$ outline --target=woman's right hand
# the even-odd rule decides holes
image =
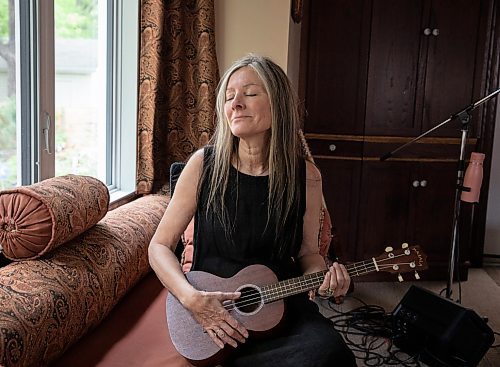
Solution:
[[[249,334],[245,327],[241,324],[224,308],[223,304],[229,304],[228,300],[235,300],[239,298],[241,294],[240,292],[215,292],[197,291],[196,295],[185,307],[192,313],[194,317],[218,346],[222,349],[226,343],[235,348],[237,347],[237,342],[244,343]]]

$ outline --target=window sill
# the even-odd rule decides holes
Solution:
[[[115,190],[110,192],[110,199],[109,210],[113,210],[120,206],[132,201],[136,199],[136,198],[140,196],[134,192],[126,191]]]

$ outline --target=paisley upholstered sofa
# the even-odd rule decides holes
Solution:
[[[37,184],[0,192],[0,352],[0,366],[108,367],[125,366],[150,366],[187,367],[191,365],[177,353],[171,341],[166,323],[165,308],[166,291],[150,268],[147,256],[147,247],[168,204],[169,196],[151,195],[145,196],[109,211],[109,194],[105,185],[96,179],[84,176],[68,175],[43,181]],[[319,244],[321,253],[325,256],[328,252],[331,238],[331,222],[325,207]],[[184,271],[189,271],[192,242],[188,228],[184,240],[185,250],[182,256]]]
[[[168,196],[146,195],[109,212],[109,191],[100,181],[86,176],[67,175],[47,180],[33,185],[0,192],[0,244],[2,248],[0,274],[0,366],[43,366],[47,365],[74,366],[106,365],[106,353],[132,330],[158,295],[158,309],[150,321],[163,329],[164,309],[162,287],[150,269],[147,256],[147,247],[168,203]],[[120,308],[122,313],[114,321],[108,322]],[[134,342],[137,354],[146,349]],[[107,365],[135,365],[132,363],[108,363]],[[146,326],[143,335],[150,335],[151,329]],[[173,347],[163,345],[163,350],[171,350],[175,354]],[[90,351],[97,355],[93,360],[88,358]],[[173,355],[174,360],[182,362],[178,355]],[[92,338],[100,344],[93,346]],[[136,339],[144,339],[142,335]],[[139,295],[131,296],[135,292]]]

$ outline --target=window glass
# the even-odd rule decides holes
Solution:
[[[16,129],[16,53],[15,26],[15,13],[14,2],[7,0],[0,0],[0,190],[3,189],[16,186],[18,181],[17,163],[18,155],[17,149],[18,149]]]
[[[107,88],[106,67],[107,63],[106,52],[107,48],[106,1],[90,0],[54,0],[55,41],[55,176],[71,173],[94,176],[106,182],[106,114]]]

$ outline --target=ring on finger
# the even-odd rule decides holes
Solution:
[[[218,328],[214,331],[216,331],[216,335],[220,338],[226,337],[225,336],[226,334],[225,333],[222,329]]]

